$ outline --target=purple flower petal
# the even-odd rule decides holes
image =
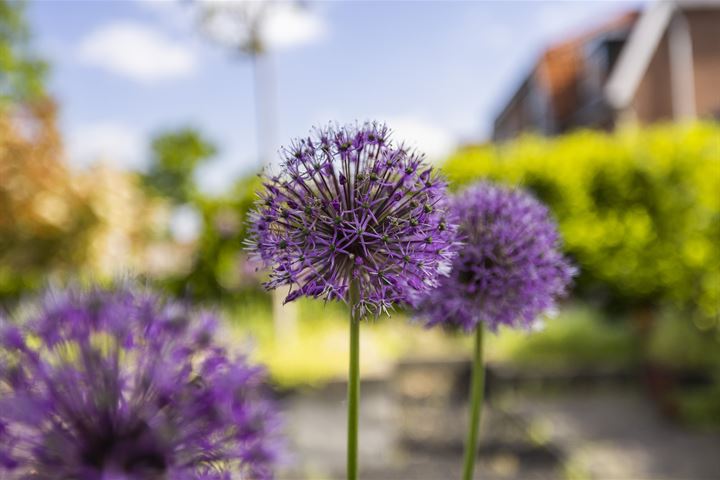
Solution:
[[[531,328],[538,316],[554,308],[558,298],[564,296],[576,270],[562,254],[559,234],[547,208],[523,190],[499,187],[488,183],[479,183],[458,194],[452,201],[452,214],[461,221],[459,232],[464,245],[455,259],[449,277],[441,279],[439,287],[417,300],[418,313],[423,317],[427,326],[439,325],[460,328],[470,333],[482,321],[493,331],[502,324],[514,327]]]
[[[272,289],[287,285],[294,287],[286,302],[303,296],[346,300],[349,284],[353,278],[358,281],[361,313],[377,315],[393,304],[409,303],[412,298],[436,283],[438,277],[454,255],[456,225],[447,219],[446,183],[422,160],[421,155],[393,145],[388,128],[382,124],[366,123],[362,125],[317,129],[311,137],[294,141],[284,151],[280,174],[266,179],[266,187],[251,215],[250,252],[272,270],[266,287]],[[287,213],[284,217],[274,213],[278,207]]]
[[[214,341],[215,318],[208,313],[195,313],[183,305],[166,301],[148,293],[125,288],[113,291],[65,292],[47,303],[40,313],[20,327],[1,326],[0,367],[0,478],[16,479],[31,478],[126,479],[151,478],[198,479],[244,478],[269,479],[278,456],[278,417],[274,407],[262,393],[263,370],[241,358],[232,357]],[[39,347],[26,348],[22,338],[39,338]]]

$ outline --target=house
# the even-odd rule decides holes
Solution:
[[[701,118],[720,118],[720,1],[686,0],[680,1],[660,0],[641,11],[630,12],[575,38],[553,46],[546,50],[494,120],[493,140],[508,140],[525,131],[532,131],[545,135],[557,135],[580,127],[612,129],[619,123],[636,122],[643,124],[661,121]]]

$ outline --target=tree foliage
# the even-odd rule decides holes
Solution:
[[[60,160],[61,144],[56,125],[56,107],[51,101],[44,101],[15,112],[13,116],[0,113],[0,204],[0,296],[11,295],[23,290],[32,288],[42,281],[47,272],[67,269],[84,261],[89,240],[88,233],[96,218],[86,201],[86,197]]]
[[[0,114],[0,229],[0,301],[14,298],[43,286],[51,279],[89,276],[97,280],[108,278],[131,271],[156,276],[167,275],[183,262],[177,261],[177,247],[162,239],[162,232],[168,227],[166,200],[148,196],[142,188],[136,174],[117,170],[107,165],[99,165],[82,172],[76,172],[65,166],[61,140],[56,125],[56,106],[48,99],[22,107],[16,105]]]
[[[24,14],[25,3],[20,1],[0,0],[0,108],[4,108],[9,104],[15,102],[28,102],[44,96],[44,85],[47,69],[47,64],[36,56],[30,48],[30,32]]]
[[[199,300],[236,299],[246,294],[257,294],[260,290],[260,283],[254,268],[248,264],[244,246],[247,230],[246,217],[256,198],[256,192],[260,189],[261,181],[259,177],[253,175],[239,179],[229,193],[218,197],[196,196],[193,203],[202,218],[201,231],[197,241],[191,267],[183,275],[174,277],[170,283],[173,290],[193,297]]]
[[[184,128],[177,130],[167,131],[160,134],[153,139],[151,145],[152,154],[150,170],[145,176],[145,182],[155,193],[169,198],[178,203],[184,203],[191,199],[196,190],[194,175],[197,167],[216,153],[216,147],[193,128]]]

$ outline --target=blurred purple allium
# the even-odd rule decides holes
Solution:
[[[555,309],[557,299],[565,295],[576,270],[562,254],[560,237],[555,223],[546,207],[532,196],[522,190],[497,186],[483,182],[470,187],[453,198],[450,206],[460,222],[459,239],[465,243],[454,260],[451,275],[441,281],[441,285],[419,301],[418,311],[428,326],[442,325],[471,332],[482,322],[493,332],[501,325],[530,329],[539,316]]]
[[[308,138],[295,141],[282,151],[281,173],[266,180],[264,190],[251,217],[250,252],[272,270],[266,287],[273,289],[285,285],[291,286],[286,302],[302,297],[348,300],[349,281],[356,278],[359,288],[359,299],[355,306],[361,315],[387,311],[393,304],[408,302],[413,295],[435,286],[439,275],[446,272],[454,253],[455,225],[446,220],[446,184],[423,160],[423,156],[400,145],[393,145],[388,127],[375,123],[318,129]]]
[[[48,298],[42,308],[19,326],[0,320],[0,478],[73,479],[85,480],[154,479],[228,479],[232,478],[271,479],[278,443],[278,415],[263,391],[263,369],[249,364],[243,357],[232,358],[214,342],[214,317],[207,313],[193,312],[178,303],[166,302],[146,292],[124,288],[116,290],[67,291]]]

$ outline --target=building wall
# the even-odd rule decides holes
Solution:
[[[669,34],[666,32],[660,42],[641,81],[631,106],[631,110],[635,121],[644,124],[660,121],[667,121],[672,120],[673,114],[670,64],[668,40]]]
[[[696,112],[699,117],[720,117],[720,10],[715,9],[702,10],[688,10],[684,11],[689,27],[693,52]],[[637,121],[644,124],[660,121],[669,121],[673,119],[672,92],[668,37],[667,31],[661,41],[641,82],[632,105],[632,114]]]
[[[560,133],[581,126],[610,129],[614,125],[628,121],[644,124],[674,120],[673,97],[669,39],[669,28],[664,34],[637,89],[634,99],[626,110],[619,112],[611,112],[601,100],[582,105],[576,91],[569,89],[565,97],[556,96],[566,104],[552,106],[550,99],[540,86],[549,82],[538,82],[537,71],[532,74],[521,87],[502,113],[495,121],[493,139],[504,140],[512,138],[524,131],[534,131],[548,135]],[[687,22],[692,43],[696,112],[699,118],[715,117],[720,120],[720,8],[686,8],[683,12]],[[574,80],[570,88],[578,88],[577,82],[581,81],[581,76]],[[562,116],[566,120],[556,119],[553,123],[553,115]],[[587,64],[580,68],[590,68]]]
[[[537,76],[534,72],[523,84],[510,102],[496,119],[493,128],[493,139],[499,141],[512,139],[524,132],[534,132],[546,135],[555,133],[550,100],[542,87],[538,85]]]
[[[720,118],[720,9],[706,9],[702,10],[693,10],[685,13],[688,20],[693,47],[693,58],[695,66],[695,88],[696,110],[699,117],[711,117]]]
[[[514,138],[522,131],[529,127],[525,112],[525,105],[528,92],[528,82],[525,82],[516,94],[500,116],[496,118],[493,130],[493,139],[497,141],[508,140]]]

